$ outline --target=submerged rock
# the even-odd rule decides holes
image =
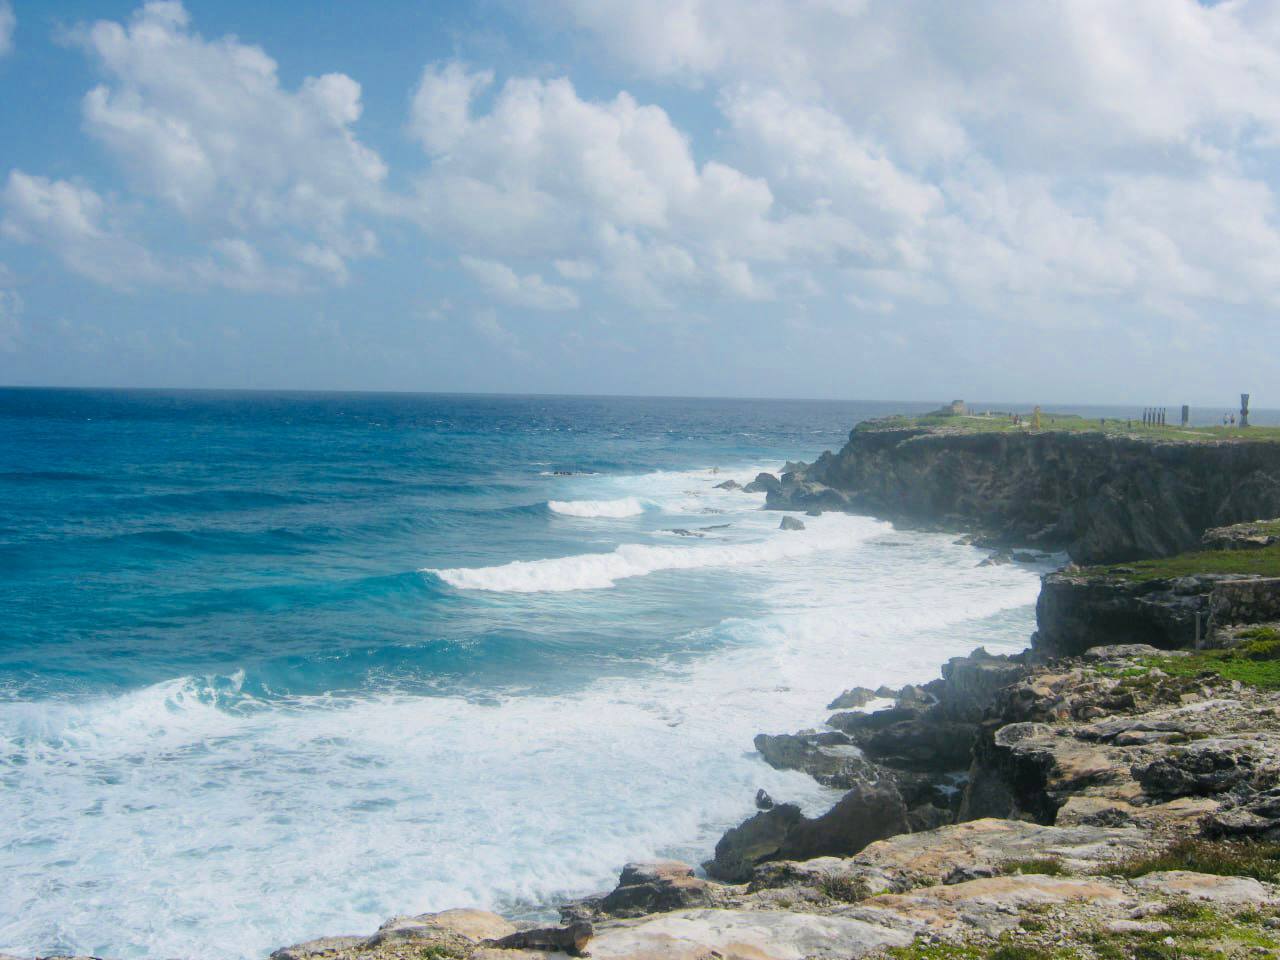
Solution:
[[[742,489],[742,485],[731,479],[729,479],[715,485],[715,489],[732,490],[738,490]]]

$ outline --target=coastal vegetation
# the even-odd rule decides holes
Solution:
[[[1196,837],[1184,837],[1155,852],[1142,855],[1105,869],[1108,874],[1132,879],[1163,871],[1189,871],[1220,876],[1241,876],[1272,883],[1280,883],[1280,842],[1209,840]]]
[[[1183,427],[1177,424],[1153,425],[1144,424],[1141,417],[1133,418],[1103,417],[1091,418],[1043,410],[1040,415],[1040,432],[1093,433],[1175,441],[1258,440],[1280,442],[1280,426],[1194,425]],[[854,432],[917,428],[942,429],[956,433],[1003,433],[1032,431],[1034,421],[1034,411],[1023,412],[1001,411],[956,414],[940,411],[913,416],[899,415],[864,421],[855,426]]]
[[[1249,576],[1280,577],[1280,543],[1254,550],[1211,550],[1195,551],[1164,557],[1082,568],[1081,574],[1086,576],[1094,575],[1139,582],[1208,574],[1235,574]],[[1280,522],[1272,521],[1268,525],[1280,532]]]

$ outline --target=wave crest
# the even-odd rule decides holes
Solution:
[[[624,518],[643,514],[645,506],[636,496],[613,500],[549,501],[547,505],[552,512],[566,516],[582,518]]]

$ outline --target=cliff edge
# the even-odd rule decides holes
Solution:
[[[1009,429],[1006,422],[963,417],[964,425],[930,422],[930,418],[894,418],[859,423],[842,449],[782,475],[777,486],[768,491],[766,506],[783,510],[840,510],[876,514],[892,519],[962,524],[975,527],[994,541],[1066,551],[1075,562],[1096,564],[1172,555],[1194,548],[1209,528],[1280,515],[1280,443],[1267,432],[1248,437],[1236,435],[1218,437],[1211,431],[1128,432],[1115,428],[1084,429],[1077,418],[1054,420],[1072,428]]]

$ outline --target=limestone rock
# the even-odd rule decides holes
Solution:
[[[847,917],[814,915],[778,910],[725,910],[679,911],[603,929],[591,944],[591,955],[598,960],[761,960],[840,960],[861,956],[882,947],[907,945],[913,936],[911,931]]]
[[[597,902],[598,913],[616,917],[634,917],[680,909],[716,906],[719,901],[716,886],[694,876],[694,867],[678,861],[661,860],[628,863],[622,870],[617,887]]]
[[[1276,900],[1262,883],[1249,877],[1221,876],[1185,871],[1166,871],[1148,874],[1133,881],[1133,886],[1143,891],[1154,891],[1177,897],[1184,897],[1229,906],[1259,906],[1275,904]]]
[[[1265,789],[1275,786],[1280,777],[1280,771],[1273,759],[1268,757],[1264,745],[1256,739],[1223,737],[1202,740],[1170,751],[1147,764],[1135,768],[1133,772],[1148,794],[1161,797],[1217,794],[1242,786]]]
[[[742,488],[745,492],[767,492],[781,489],[781,483],[777,477],[770,473],[765,472],[761,472],[750,482]]]
[[[906,805],[896,785],[888,780],[863,782],[851,789],[828,811],[817,818],[809,819],[794,804],[783,804],[757,814],[740,825],[727,831],[716,846],[714,857],[703,865],[710,876],[729,882],[740,883],[749,880],[756,865],[776,859],[801,860],[827,856],[849,856],[873,841],[908,830]]]
[[[804,771],[824,785],[848,790],[870,774],[871,766],[851,739],[841,732],[832,731],[824,733],[786,734],[775,735],[759,734],[754,738],[754,745],[768,764],[776,769]]]
[[[574,957],[584,956],[586,947],[594,933],[593,924],[583,921],[578,921],[566,926],[537,928],[518,931],[498,939],[484,941],[485,946],[503,950],[513,949],[520,950],[534,950],[564,953]]]
[[[1203,548],[1209,550],[1249,550],[1260,549],[1280,543],[1280,524],[1274,520],[1248,522],[1209,529],[1203,534],[1201,541]]]
[[[333,957],[344,957],[364,945],[368,938],[357,936],[334,936],[315,939],[291,946],[278,949],[270,955],[270,960],[322,960]]]
[[[877,693],[866,687],[858,686],[844,691],[827,705],[827,710],[837,710],[858,709],[878,698]]]

